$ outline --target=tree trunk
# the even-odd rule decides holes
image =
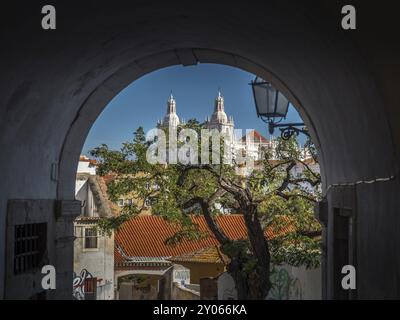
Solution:
[[[257,209],[254,205],[246,203],[242,209],[244,213],[244,219],[254,257],[257,259],[257,263],[256,274],[250,275],[246,274],[243,270],[243,266],[247,262],[244,253],[240,253],[236,256],[228,255],[231,261],[227,267],[227,270],[235,280],[236,287],[238,294],[238,299],[265,299],[269,291],[271,286],[269,278],[270,274],[270,255],[268,247],[268,243],[266,239],[260,222],[257,216]],[[212,217],[208,204],[204,201],[199,201],[207,224],[209,228],[221,245],[225,245],[231,241],[219,227]]]
[[[223,253],[228,255],[230,261],[227,267],[227,271],[233,278],[235,282],[236,288],[238,295],[238,299],[243,300],[248,299],[248,279],[243,271],[243,266],[245,258],[240,255],[236,256],[223,252]],[[211,215],[211,213],[207,203],[203,201],[199,201],[208,227],[214,235],[220,244],[222,246],[232,242],[225,234],[220,228]]]
[[[240,300],[245,300],[249,299],[249,297],[248,290],[249,292],[248,280],[244,273],[242,269],[243,265],[243,261],[241,261],[240,257],[230,257],[230,262],[227,267],[227,271],[233,278],[234,279],[237,292],[237,298]]]
[[[254,255],[257,260],[257,269],[256,267],[257,274],[256,278],[251,286],[251,299],[264,299],[266,298],[271,287],[270,278],[270,256],[267,239],[265,238],[264,231],[261,226],[261,224],[257,216],[257,208],[253,205],[248,205],[244,210],[244,219],[248,231],[248,235],[253,252]]]

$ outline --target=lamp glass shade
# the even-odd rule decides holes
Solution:
[[[276,89],[269,83],[260,78],[256,78],[251,84],[253,89],[253,94],[256,106],[257,114],[259,116],[270,118],[282,118],[286,117],[288,110],[289,102],[287,98],[280,92]]]

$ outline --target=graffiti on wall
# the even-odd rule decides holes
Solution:
[[[88,279],[93,278],[92,274],[86,269],[82,269],[79,275],[77,275],[74,271],[73,286],[73,297],[78,300],[84,300],[85,298],[85,291],[84,284],[86,279]]]
[[[275,300],[287,300],[291,299],[302,300],[302,291],[300,281],[296,278],[291,277],[289,273],[286,269],[282,268],[278,269],[274,267],[271,273],[271,277],[272,287],[268,295],[268,299]]]

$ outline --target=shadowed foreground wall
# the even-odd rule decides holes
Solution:
[[[35,1],[4,9],[7,14],[1,22],[1,38],[2,48],[0,91],[0,170],[2,177],[0,184],[0,254],[5,263],[13,257],[6,257],[5,240],[7,204],[10,199],[32,199],[73,200],[76,167],[85,138],[93,122],[109,101],[128,84],[144,74],[174,64],[190,65],[199,62],[211,62],[232,65],[257,74],[270,81],[287,95],[298,109],[309,128],[320,153],[324,187],[328,195],[336,192],[334,184],[350,184],[382,178],[382,182],[357,184],[353,209],[357,213],[355,253],[358,273],[358,298],[400,298],[399,273],[400,258],[395,249],[400,246],[400,206],[398,172],[400,142],[399,81],[399,44],[394,15],[397,11],[384,1],[379,3],[386,15],[377,15],[375,6],[362,1],[353,1],[358,10],[358,31],[339,30],[341,1],[293,1],[283,0],[253,4],[202,2],[195,6],[185,3],[147,1],[135,3],[115,1],[104,4],[97,2],[52,1],[57,10],[57,30],[45,31],[40,28],[42,1]],[[72,288],[72,254],[61,261],[66,270],[58,288],[61,298],[67,298]],[[333,230],[328,226],[328,251],[332,252]],[[14,290],[23,298],[29,297],[22,287]],[[5,279],[5,264],[0,264],[0,279]],[[0,281],[0,293],[7,297],[4,282]],[[332,281],[327,282],[327,297],[331,297]],[[65,228],[62,239],[67,239],[70,232]],[[50,210],[48,216],[57,214]],[[328,265],[332,258],[328,253]]]

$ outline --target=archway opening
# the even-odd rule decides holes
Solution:
[[[188,235],[182,236],[184,225],[178,231],[162,219],[171,219],[174,209],[160,209],[156,202],[161,200],[154,195],[142,200],[137,195],[142,187],[141,177],[132,177],[129,183],[139,185],[117,194],[107,193],[108,187],[115,188],[115,179],[126,177],[128,172],[117,174],[111,170],[96,176],[95,161],[89,157],[95,155],[103,167],[109,156],[127,148],[134,148],[132,133],[142,126],[145,134],[154,129],[192,128],[195,122],[203,129],[215,129],[221,135],[228,132],[229,144],[235,154],[242,155],[251,162],[252,170],[260,174],[263,170],[282,174],[287,168],[288,159],[278,155],[278,144],[284,143],[277,129],[274,135],[268,132],[266,124],[258,119],[255,111],[253,91],[250,85],[256,75],[225,65],[202,64],[188,67],[176,66],[164,68],[146,75],[132,83],[111,101],[92,128],[83,148],[82,155],[79,162],[76,186],[76,198],[82,202],[82,214],[75,223],[75,238],[74,285],[76,298],[84,299],[84,278],[97,280],[97,296],[100,300],[105,298],[136,299],[198,297],[203,288],[210,285],[207,281],[215,281],[214,292],[234,292],[236,287],[223,289],[231,277],[228,271],[230,260],[203,219],[201,211],[194,215],[194,224],[198,224],[209,233],[208,238],[194,241]],[[271,269],[272,288],[269,299],[321,299],[321,227],[313,215],[312,203],[320,200],[320,172],[318,164],[305,144],[310,137],[302,136],[292,139],[299,152],[286,182],[279,180],[268,184],[284,184],[296,180],[290,187],[307,187],[300,195],[311,199],[299,198],[295,201],[289,199],[288,193],[278,201],[264,202],[268,209],[260,209],[258,214],[267,239],[273,243]],[[223,232],[236,240],[247,238],[247,230],[242,210],[235,206],[217,202],[215,223]],[[122,215],[132,209],[136,202],[138,211],[110,234],[95,231],[96,217],[100,220],[106,216]],[[249,183],[257,175],[250,170],[250,164],[244,161],[243,165],[236,160],[232,165],[236,167],[236,173]],[[301,117],[291,104],[285,122],[302,122]],[[309,184],[303,169],[319,180]],[[162,235],[151,232],[142,234],[140,230],[156,230],[163,229]],[[268,167],[281,161],[282,167],[273,170]],[[107,155],[96,153],[99,148],[111,152]],[[139,168],[141,174],[149,174],[144,166]],[[168,243],[172,238],[183,237],[174,243]],[[286,257],[283,251],[294,251]],[[264,167],[263,160],[269,160],[268,166]],[[235,229],[240,230],[239,234],[231,234]],[[146,183],[157,184],[149,178]],[[266,212],[275,210],[271,216]],[[285,192],[291,189],[284,187]]]
[[[353,222],[355,241],[349,241],[347,247],[357,253],[358,298],[397,297],[398,257],[395,253],[398,242],[398,180],[398,143],[396,133],[397,110],[392,106],[396,100],[390,74],[390,60],[378,49],[374,49],[371,56],[365,54],[369,47],[370,33],[360,30],[352,38],[337,29],[336,13],[340,12],[339,4],[285,2],[262,6],[206,4],[193,11],[187,3],[178,8],[168,3],[155,7],[150,4],[132,8],[126,6],[82,4],[79,10],[64,4],[57,5],[65,18],[56,33],[43,32],[37,25],[37,17],[30,12],[41,12],[35,3],[24,6],[27,19],[19,20],[21,7],[13,7],[6,25],[14,31],[5,35],[10,60],[4,59],[4,72],[1,142],[4,149],[0,163],[3,189],[0,200],[3,233],[7,234],[0,246],[1,255],[7,259],[0,267],[2,292],[8,297],[31,297],[34,290],[25,283],[39,283],[35,277],[15,276],[13,268],[12,232],[16,219],[6,217],[26,217],[50,223],[48,260],[58,268],[57,292],[50,292],[48,296],[70,298],[72,272],[70,212],[76,212],[73,202],[76,165],[87,133],[100,112],[109,101],[128,84],[142,75],[166,66],[178,64],[190,65],[199,62],[212,62],[236,66],[269,80],[297,106],[319,146],[323,167],[324,189],[327,193],[328,204],[321,204],[320,209],[327,214],[328,259],[334,260],[334,249],[341,239],[335,239],[336,229]],[[334,297],[336,279],[333,270],[327,270],[327,297]],[[353,221],[334,218],[349,216],[349,207]],[[227,19],[221,19],[221,12],[226,13]],[[380,45],[381,37],[373,36]],[[373,16],[373,10],[365,9]]]

